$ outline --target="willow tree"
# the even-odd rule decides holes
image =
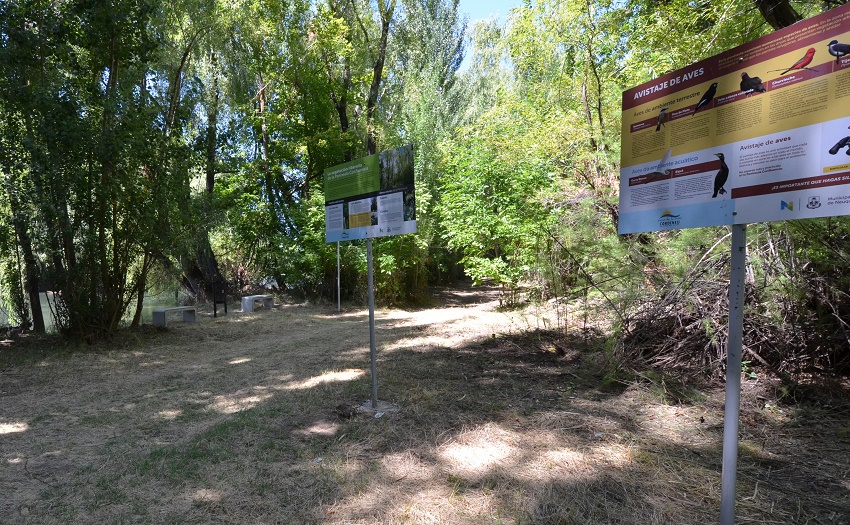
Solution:
[[[151,243],[161,239],[165,224],[180,229],[175,210],[181,200],[175,187],[183,181],[180,147],[162,133],[161,113],[149,94],[159,41],[151,32],[151,16],[159,5],[153,2],[114,2],[110,6],[81,1],[61,3],[41,2],[6,4],[2,69],[12,89],[4,90],[3,106],[20,122],[19,133],[10,138],[20,153],[19,162],[4,166],[15,181],[14,204],[29,214],[31,247],[41,261],[42,278],[58,291],[58,327],[74,338],[90,339],[117,329],[151,262],[144,257]],[[26,250],[27,244],[19,234],[20,246]]]

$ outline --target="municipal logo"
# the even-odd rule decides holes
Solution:
[[[819,196],[813,196],[808,198],[807,208],[808,208],[813,210],[818,208],[821,207],[821,201]]]
[[[659,226],[663,228],[670,228],[679,226],[681,223],[681,215],[674,215],[672,211],[666,209],[659,218]]]
[[[787,202],[783,200],[782,202],[781,200],[781,210],[795,211],[794,210],[794,205],[793,201]]]

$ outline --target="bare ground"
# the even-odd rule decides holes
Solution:
[[[194,326],[174,320],[166,331],[147,326],[106,345],[84,348],[50,348],[54,339],[27,340],[0,348],[0,524],[65,524],[69,523],[430,524],[707,524],[719,521],[723,388],[686,384],[657,374],[615,375],[616,357],[589,331],[562,336],[545,329],[551,324],[530,311],[499,311],[495,290],[485,289],[443,291],[436,299],[442,306],[414,311],[381,310],[377,316],[379,398],[399,409],[379,417],[354,411],[370,398],[368,312],[289,304],[249,314],[236,311],[216,319],[204,312]],[[789,404],[777,401],[778,385],[758,374],[744,381],[737,503],[738,523],[850,524],[850,406],[846,394]]]

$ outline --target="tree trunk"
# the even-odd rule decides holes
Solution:
[[[217,147],[217,128],[220,96],[217,76],[214,76],[212,88],[214,97],[211,106],[207,112],[206,149],[205,147],[206,160],[205,164],[206,180],[206,191],[209,196],[213,193],[215,184],[215,177],[217,170],[217,159],[216,155]],[[211,61],[215,62],[214,54]]]
[[[138,328],[142,322],[143,306],[146,289],[146,277],[152,261],[153,259],[149,251],[145,251],[142,267],[136,283],[136,305],[133,318],[131,324],[131,328]]]
[[[754,0],[763,18],[776,30],[782,29],[802,20],[803,18],[791,5],[789,0]]]
[[[23,253],[25,280],[25,286],[30,306],[30,319],[20,319],[21,325],[26,325],[31,320],[33,330],[38,333],[45,333],[45,325],[40,300],[39,272],[37,262],[33,252],[31,239],[20,211],[18,202],[14,195],[14,191],[10,189],[9,194],[12,216],[12,220],[19,245]]]
[[[368,98],[367,103],[367,154],[370,155],[377,153],[377,141],[374,129],[372,125],[374,118],[374,113],[377,107],[385,60],[390,26],[395,8],[396,0],[390,0],[387,4],[386,0],[379,0],[378,2],[381,18],[381,34],[378,51],[373,68],[373,76]]]

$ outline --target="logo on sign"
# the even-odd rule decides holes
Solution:
[[[679,226],[681,224],[681,220],[680,215],[675,215],[669,210],[665,210],[659,218],[659,226],[663,228],[670,228]]]
[[[793,201],[789,202],[787,202],[783,200],[782,202],[781,200],[781,210],[785,210],[792,211],[794,210],[794,205]]]
[[[819,196],[813,196],[808,198],[807,208],[812,209],[816,209],[821,207],[821,201]]]

